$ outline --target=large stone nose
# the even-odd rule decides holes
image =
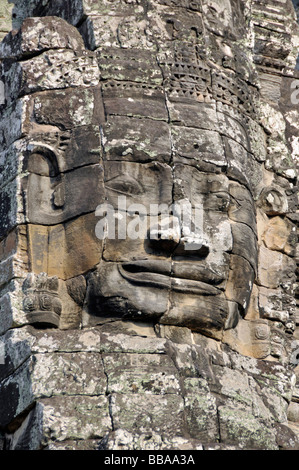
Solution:
[[[149,239],[152,246],[155,247],[160,251],[161,250],[168,252],[173,252],[175,248],[179,245],[181,237],[181,229],[180,222],[178,218],[171,215],[167,215],[163,216],[160,216],[159,220],[152,221],[149,231]]]
[[[184,227],[180,218],[171,214],[170,216],[164,216],[150,227],[149,232],[149,237],[151,245],[159,251],[163,251],[168,253],[172,253],[179,256],[198,255],[196,256],[204,257],[208,255],[209,251],[208,243],[203,238],[201,233],[192,232]]]

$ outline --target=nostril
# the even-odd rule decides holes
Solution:
[[[165,246],[170,247],[176,246],[180,241],[181,233],[181,229],[178,220],[171,216],[167,216],[156,222],[156,223],[152,224],[148,232],[148,237],[152,242],[156,242],[165,244]]]
[[[201,258],[206,258],[209,254],[210,251],[208,246],[203,245],[199,248],[197,248],[193,249],[193,248],[185,250],[186,252],[191,254],[196,255]]]
[[[205,258],[209,255],[210,251],[209,247],[206,244],[194,241],[187,241],[182,239],[180,244],[179,244],[175,250],[174,255],[187,257],[189,256],[196,257],[201,259]]]
[[[159,237],[153,239],[153,238],[149,240],[151,248],[153,249],[157,252],[172,253],[178,245],[177,241],[171,238],[162,238],[161,236],[157,236]]]

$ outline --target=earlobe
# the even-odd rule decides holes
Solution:
[[[53,201],[54,209],[59,209],[63,207],[65,203],[65,187],[63,178],[62,178],[57,185],[54,190],[53,195]]]
[[[27,204],[26,211],[27,219],[30,223],[50,225],[60,223],[61,215],[61,210],[57,212],[58,209],[63,209],[65,202],[65,193],[63,177],[60,172],[56,155],[51,149],[45,146],[30,144],[30,148],[28,154],[25,158],[25,171],[29,172],[24,183],[23,188]]]

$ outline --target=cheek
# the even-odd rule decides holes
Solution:
[[[209,212],[204,214],[204,225],[203,223],[204,232],[208,238],[210,249],[213,252],[231,252],[233,248],[233,239],[232,228],[231,223],[227,215],[222,213],[213,213]]]
[[[29,221],[35,223],[47,223],[47,217],[55,213],[53,206],[53,194],[54,190],[51,181],[50,177],[42,176],[35,174],[30,174],[28,181],[27,200],[28,205],[27,209]]]

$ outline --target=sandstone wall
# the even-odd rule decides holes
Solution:
[[[0,40],[2,40],[5,35],[12,29],[12,12],[13,6],[12,4],[8,4],[7,0],[1,0],[0,5]]]
[[[7,35],[0,46],[1,79],[5,85],[5,103],[1,103],[0,152],[0,353],[0,419],[1,445],[6,449],[106,449],[110,450],[171,449],[298,449],[299,397],[297,378],[299,328],[297,280],[298,246],[297,176],[299,152],[298,107],[298,72],[294,71],[298,53],[299,35],[292,3],[288,0],[258,1],[120,0],[28,1],[16,0],[12,25],[20,32]],[[148,312],[138,323],[138,316],[114,318],[109,304],[110,321],[94,313],[101,309],[97,296],[105,283],[96,283],[103,248],[94,235],[94,212],[104,193],[103,167],[113,172],[121,159],[130,164],[133,154],[147,164],[163,165],[184,161],[182,179],[188,174],[187,161],[210,178],[201,195],[211,213],[209,231],[216,238],[215,226],[222,225],[219,241],[231,257],[227,265],[215,256],[214,267],[230,273],[216,303],[201,299],[201,310],[214,328],[202,326],[191,301],[179,311],[179,301],[165,314],[155,296],[149,308],[158,316],[152,322]],[[136,287],[126,290],[117,277],[115,302],[134,292]],[[105,258],[112,259],[118,255],[118,246],[105,244]],[[233,202],[228,212],[224,210],[228,196]],[[46,212],[49,199],[56,210]],[[150,195],[156,195],[154,185],[148,189]],[[187,194],[188,184],[177,191]],[[135,123],[133,135],[127,124]],[[142,288],[138,299],[144,305]],[[132,249],[130,243],[126,249],[127,257]]]

